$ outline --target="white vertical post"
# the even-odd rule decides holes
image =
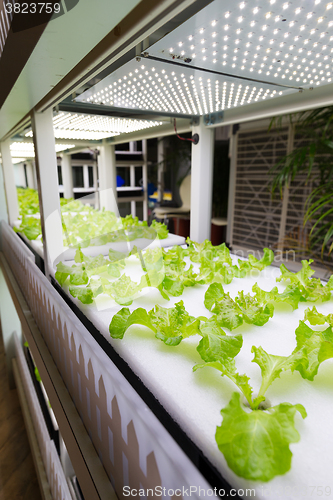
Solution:
[[[191,208],[190,235],[191,239],[200,243],[206,239],[210,239],[211,229],[212,193],[213,167],[214,159],[214,130],[206,128],[201,117],[199,125],[192,128],[192,134],[199,134],[199,141],[196,145],[192,142],[191,155]]]
[[[37,177],[41,223],[43,242],[45,273],[48,278],[52,267],[55,261],[63,251],[63,242],[61,218],[59,195],[58,180],[57,158],[55,150],[55,140],[53,128],[53,114],[52,107],[44,112],[40,112],[32,111],[32,125],[35,154]]]
[[[144,191],[143,212],[143,220],[147,221],[148,219],[148,171],[147,150],[147,140],[145,139],[143,140],[142,141],[142,146],[143,162],[142,171],[143,187]]]
[[[33,162],[30,161],[26,163],[26,169],[27,175],[28,187],[34,189],[36,188],[34,170],[34,166]]]
[[[99,178],[100,200],[100,209],[104,208],[107,210],[114,210],[114,200],[117,200],[116,179],[116,162],[115,149],[114,145],[109,144],[103,139],[103,143],[100,149],[100,155],[98,156]],[[108,194],[110,189],[113,191],[114,199],[112,199]]]
[[[0,147],[1,151],[4,182],[6,197],[8,216],[9,222],[12,226],[17,219],[18,219],[19,213],[17,194],[14,175],[14,169],[13,167],[10,149],[10,140],[7,140],[0,143]]]
[[[164,186],[164,180],[163,176],[164,170],[164,141],[163,137],[158,139],[157,160],[158,163],[157,180],[158,197],[157,200],[158,202],[162,202],[163,200]]]
[[[72,198],[74,197],[73,188],[73,177],[71,159],[71,155],[70,155],[63,153],[61,159],[61,164],[62,176],[64,191],[64,198]]]
[[[226,239],[231,246],[233,242],[233,233],[234,215],[235,193],[236,184],[237,168],[237,161],[238,139],[238,132],[230,137],[229,149],[230,167],[229,181],[228,198],[228,210],[227,214],[228,222],[227,226]]]
[[[89,176],[88,165],[86,164],[84,165],[83,166],[83,172],[84,188],[87,189],[89,188]]]
[[[98,181],[97,164],[97,159],[95,158],[93,162],[93,186],[96,191],[98,188]]]
[[[134,165],[130,165],[130,185],[131,187],[135,187],[135,167]],[[134,218],[136,215],[136,202],[137,201],[133,200],[131,202],[131,214]]]
[[[97,154],[94,153],[93,172],[93,184],[95,192],[94,195],[94,205],[95,209],[99,209],[99,205],[98,188],[98,175],[97,158]]]

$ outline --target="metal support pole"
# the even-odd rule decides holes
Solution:
[[[19,214],[17,195],[14,174],[14,169],[13,167],[10,149],[10,140],[0,142],[0,147],[2,158],[2,162],[4,182],[6,198],[9,223],[13,225],[18,218]]]
[[[142,146],[143,162],[142,171],[143,187],[144,191],[143,212],[143,220],[147,221],[148,219],[148,172],[147,151],[147,140],[145,139],[143,140],[142,141]]]
[[[159,202],[163,202],[164,186],[164,140],[165,139],[162,138],[158,139],[157,160],[158,163],[157,180],[158,197],[157,200]]]
[[[74,197],[73,188],[73,177],[71,159],[71,155],[65,154],[63,154],[61,160],[62,177],[64,190],[64,198],[72,198]]]
[[[55,141],[53,127],[53,116],[52,107],[44,112],[40,112],[32,111],[32,125],[35,154],[37,177],[41,223],[43,242],[45,273],[49,279],[50,270],[58,256],[63,252],[63,240],[61,218],[59,195],[57,160],[55,149]]]
[[[199,141],[196,145],[192,142],[191,155],[191,210],[190,233],[191,239],[200,243],[206,239],[210,239],[211,229],[212,193],[213,170],[214,156],[214,131],[205,126],[201,117],[199,125],[192,128],[192,132],[199,135]]]
[[[99,179],[100,199],[100,209],[105,208],[105,210],[109,210],[114,211],[114,201],[117,200],[116,181],[116,161],[115,150],[114,145],[107,144],[105,140],[103,140],[103,144],[100,148],[100,154],[98,157]],[[113,197],[109,195],[111,189],[113,193]]]

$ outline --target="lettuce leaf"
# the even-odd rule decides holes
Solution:
[[[274,258],[274,254],[272,250],[264,247],[263,252],[264,252],[263,257],[259,260],[256,258],[251,254],[248,257],[249,263],[251,264],[252,268],[257,269],[260,271],[271,264],[273,262]]]
[[[301,296],[300,300],[314,302],[318,300],[326,301],[331,298],[332,284],[333,282],[329,281],[326,285],[321,284],[321,279],[311,278],[315,271],[310,266],[313,260],[308,260],[310,261],[302,260],[302,269],[296,273],[289,271],[283,263],[280,267],[281,276],[275,279],[278,281],[285,281],[289,280],[291,284],[298,288]]]
[[[282,403],[266,411],[255,410],[248,413],[241,406],[239,393],[234,393],[229,403],[221,412],[223,418],[222,425],[217,428],[215,437],[218,447],[223,454],[229,466],[237,475],[246,479],[265,482],[285,473],[290,470],[292,454],[288,445],[298,442],[300,437],[294,423],[295,415],[297,410],[304,419],[307,413],[301,404],[293,405],[286,403]]]
[[[319,331],[313,330],[302,321],[300,321],[296,333],[297,345],[293,353],[301,352],[302,356],[295,365],[295,369],[298,370],[302,377],[313,382],[315,376],[318,372],[319,367],[322,362],[333,357],[333,336],[332,325],[323,331]]]
[[[186,312],[183,301],[179,301],[173,308],[167,308],[157,305],[147,313],[146,309],[140,308],[136,309],[128,316],[129,310],[124,308],[114,315],[111,321],[109,328],[110,334],[112,338],[122,338],[129,327],[134,324],[139,324],[147,327],[152,330],[157,338],[163,341],[166,345],[175,346],[179,344],[183,339],[196,334],[200,334],[199,326],[201,321],[191,316]]]
[[[243,339],[241,335],[231,336],[227,336],[226,334],[218,324],[214,317],[200,325],[200,330],[202,337],[197,348],[197,350],[204,362],[219,361],[224,361],[228,358],[234,358],[239,352],[243,343]]]

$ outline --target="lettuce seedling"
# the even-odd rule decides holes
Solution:
[[[200,320],[189,315],[185,309],[183,301],[179,301],[173,308],[167,308],[157,305],[148,312],[144,308],[139,308],[130,313],[129,308],[124,308],[114,315],[110,324],[109,329],[111,337],[119,339],[123,338],[126,331],[131,325],[136,324],[146,326],[155,333],[155,337],[163,341],[166,345],[175,346],[179,344],[183,339],[196,334],[200,334],[199,326]]]
[[[266,482],[289,471],[291,465],[292,453],[289,448],[289,444],[299,442],[300,436],[294,425],[294,420],[297,410],[304,419],[306,415],[305,408],[300,404],[293,405],[288,403],[282,403],[265,411],[259,410],[248,412],[240,405],[240,393],[234,393],[229,403],[221,412],[223,419],[222,425],[217,427],[215,438],[219,449],[224,455],[229,467],[238,475],[246,479]]]

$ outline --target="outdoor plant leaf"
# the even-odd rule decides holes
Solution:
[[[266,411],[260,410],[254,410],[249,413],[243,409],[240,403],[240,393],[234,393],[229,403],[221,412],[223,419],[222,425],[217,428],[215,437],[218,447],[223,454],[229,466],[237,475],[246,479],[266,482],[278,475],[282,475],[290,470],[292,454],[288,445],[298,442],[300,438],[299,434],[295,427],[294,420],[297,410],[304,419],[307,413],[301,404],[293,405],[286,403],[282,403]]]

